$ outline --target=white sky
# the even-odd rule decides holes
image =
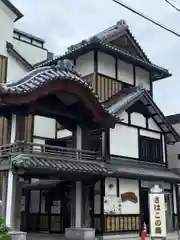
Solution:
[[[16,27],[20,29],[45,39],[47,42],[47,48],[56,54],[60,54],[64,52],[68,46],[76,43],[114,24],[121,19],[125,19],[133,34],[140,44],[152,62],[161,66],[168,68],[173,75],[171,78],[161,80],[154,84],[154,99],[159,106],[166,115],[174,113],[180,112],[180,99],[179,95],[180,81],[179,83],[180,69],[179,65],[180,63],[180,38],[177,37],[161,29],[114,3],[110,0],[24,0],[11,0],[14,5],[25,15],[21,20],[17,22]],[[124,0],[124,2],[130,5],[147,15],[175,30],[180,33],[180,13],[172,8],[163,0]]]

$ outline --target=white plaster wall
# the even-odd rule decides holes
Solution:
[[[120,155],[129,157],[138,158],[139,157],[138,146],[138,132],[137,128],[120,124],[116,124],[114,129],[110,129],[110,153],[116,155]]]
[[[57,139],[68,137],[72,136],[72,132],[66,129],[62,129],[62,130],[57,131]]]
[[[117,183],[116,178],[106,178],[105,181],[105,196],[117,196]],[[111,188],[108,186],[112,185],[113,187]]]
[[[56,128],[56,123],[55,119],[48,118],[40,116],[34,116],[34,130],[33,135],[35,136],[47,138],[53,138],[54,140],[55,136]]]
[[[0,55],[2,55],[7,56],[6,43],[7,41],[12,42],[13,30],[14,25],[14,21],[16,17],[14,13],[13,15],[12,11],[4,5],[2,1],[0,1],[0,21],[1,25],[0,42]]]
[[[148,90],[150,90],[150,81],[149,72],[141,68],[137,67],[135,68],[136,76],[136,85],[140,85],[144,88]]]
[[[8,61],[7,78],[7,82],[14,82],[18,80],[25,75],[28,71],[24,66],[13,57],[10,54],[8,57]]]
[[[140,129],[140,135],[145,136],[152,138],[160,139],[160,133],[154,132],[149,131]]]
[[[45,145],[45,139],[35,138],[33,138],[33,143],[43,145]],[[41,151],[42,150],[40,146],[33,146],[33,150],[36,151]]]
[[[131,119],[131,124],[137,126],[144,128],[146,128],[146,118],[141,114],[136,112],[132,112],[130,117]],[[162,132],[158,125],[155,122],[152,118],[148,118],[148,129],[158,131],[158,132]],[[122,115],[118,115],[123,119],[124,117],[124,121],[123,122],[127,123],[128,121],[128,116],[127,112],[123,112],[123,113],[120,114]]]
[[[47,59],[47,50],[43,49],[27,43],[21,41],[13,38],[13,42],[12,42],[14,46],[15,50],[17,50],[29,63],[33,65],[39,62]]]
[[[151,118],[149,118],[148,121],[148,128],[154,130],[161,132],[161,130],[154,120]]]
[[[124,112],[122,112],[119,116],[122,121],[122,122],[127,123],[128,123],[128,114],[125,110]]]
[[[139,194],[139,189],[138,180],[124,179],[119,179],[119,191],[120,195],[126,192],[134,192],[137,197],[138,201],[137,203],[129,202],[131,201],[122,202],[122,214],[139,214],[140,212]]]
[[[121,60],[118,60],[118,80],[123,81],[121,82],[125,82],[132,85],[134,84],[133,69],[133,65],[131,64],[129,64]]]
[[[77,72],[81,74],[83,75],[81,76],[85,76],[94,72],[94,51],[91,51],[87,53],[83,55],[82,55],[76,59],[76,63],[75,67]]]
[[[146,128],[146,119],[145,118],[142,114],[134,112],[132,113],[131,114],[131,124],[133,125],[142,127]]]
[[[110,77],[115,78],[115,58],[112,56],[99,51],[98,54],[98,73],[100,73]]]

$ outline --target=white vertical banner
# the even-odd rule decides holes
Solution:
[[[150,216],[150,234],[152,239],[155,238],[159,238],[165,239],[167,235],[166,226],[165,204],[165,200],[163,190],[157,185],[155,185],[151,190],[149,194],[149,198]]]

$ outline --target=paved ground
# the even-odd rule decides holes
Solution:
[[[27,236],[27,240],[58,240],[65,240],[65,239],[64,235],[56,234],[28,234]],[[103,240],[141,240],[141,238],[136,234],[132,235],[124,235],[118,236],[120,235],[112,236],[108,236],[104,237]],[[167,240],[178,240],[178,236],[177,233],[171,233],[173,234],[168,234],[168,236]],[[101,237],[98,237],[97,240],[102,240],[103,239]]]

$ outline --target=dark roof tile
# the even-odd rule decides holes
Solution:
[[[63,159],[58,158],[51,156],[48,157],[44,156],[28,155],[24,154],[20,154],[13,158],[12,161],[12,165],[17,168],[32,169],[37,169],[35,170],[42,169],[46,169],[50,171],[61,172],[77,172],[86,173],[97,174],[97,175],[101,174],[105,174],[109,173],[103,162],[93,161],[79,161]]]

